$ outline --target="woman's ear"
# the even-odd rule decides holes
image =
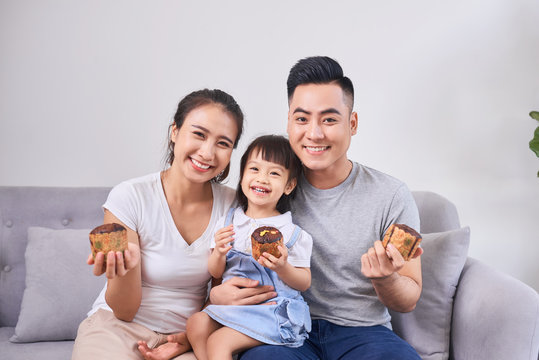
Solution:
[[[288,195],[293,191],[297,184],[297,179],[294,178],[294,179],[289,180],[285,188],[284,193],[286,195]]]
[[[177,124],[172,124],[172,126],[170,136],[170,141],[174,143],[175,143],[175,139],[178,133],[178,129],[176,125]]]

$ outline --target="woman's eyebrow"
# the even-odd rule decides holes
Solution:
[[[206,133],[211,133],[208,129],[202,126],[194,124],[191,125],[191,126],[198,129],[203,131]],[[234,144],[234,141],[232,140],[228,137],[224,135],[222,135],[218,137],[232,143],[230,144]]]

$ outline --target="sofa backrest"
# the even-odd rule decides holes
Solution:
[[[62,187],[22,187],[0,186],[0,326],[15,326],[19,315],[20,307],[25,285],[25,266],[24,257],[27,241],[27,230],[29,226],[39,226],[56,229],[83,229],[92,228],[102,223],[103,217],[101,206],[105,201],[110,188],[98,188],[80,187],[76,188]],[[433,192],[419,191],[413,193],[416,202],[419,209],[422,233],[440,232],[460,227],[457,211],[455,206],[445,198]]]
[[[22,187],[0,186],[0,326],[15,326],[19,315],[21,302],[25,286],[25,266],[24,257],[27,241],[27,230],[29,226],[40,226],[55,229],[89,229],[103,222],[103,213],[101,206],[105,201],[110,188],[98,188],[38,187]],[[52,262],[60,259],[51,259]]]
[[[429,233],[442,232],[460,228],[460,222],[456,206],[447,199],[437,193],[426,191],[414,191],[412,193],[418,208],[420,217],[420,232],[423,234]]]

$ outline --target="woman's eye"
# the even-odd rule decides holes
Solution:
[[[197,131],[193,132],[194,135],[198,137],[203,138],[205,137],[204,133]]]
[[[217,144],[223,147],[230,148],[231,146],[231,144],[225,141],[222,141]]]

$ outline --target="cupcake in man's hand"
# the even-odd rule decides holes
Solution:
[[[416,231],[412,228],[404,224],[392,224],[388,229],[386,233],[382,242],[385,249],[390,242],[401,254],[405,261],[412,259],[422,239],[421,235]]]

